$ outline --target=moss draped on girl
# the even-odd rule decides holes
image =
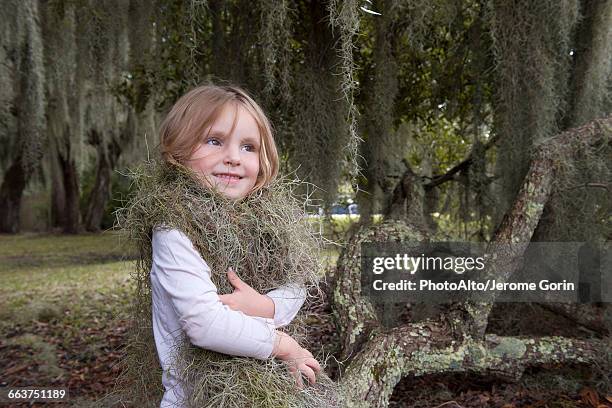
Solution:
[[[126,207],[118,213],[119,224],[137,250],[136,293],[132,315],[133,321],[123,376],[123,392],[139,404],[157,405],[163,391],[160,382],[161,374],[156,354],[151,325],[151,291],[149,274],[152,263],[152,230],[157,227],[180,230],[188,236],[211,270],[211,278],[220,294],[231,293],[233,289],[226,276],[227,269],[232,266],[242,280],[262,294],[285,284],[300,284],[310,291],[318,288],[318,275],[322,268],[319,255],[320,240],[308,227],[299,201],[291,195],[294,183],[278,181],[251,194],[241,201],[232,201],[203,186],[192,171],[186,168],[162,162],[153,161],[143,165],[132,173],[135,190]],[[324,373],[318,376],[316,385],[299,391],[285,364],[274,359],[264,360],[226,355],[195,347],[186,341],[176,347],[176,369],[188,397],[185,405],[197,407],[315,407],[338,406],[337,386]],[[302,312],[284,330],[302,344],[305,333]]]

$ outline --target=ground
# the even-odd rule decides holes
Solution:
[[[87,407],[111,390],[118,373],[118,362],[122,359],[130,297],[130,273],[133,269],[132,261],[124,257],[123,249],[125,245],[114,232],[99,234],[71,236],[55,235],[0,235],[0,317],[0,387],[21,386],[68,387],[70,406]],[[444,376],[404,379],[397,387],[391,402],[391,407],[550,407],[612,407],[612,400],[597,383],[600,377],[595,367],[548,367],[528,372],[520,383],[512,384],[467,376]],[[336,334],[327,302],[322,299],[311,306],[318,316],[310,318],[309,348],[322,359],[326,356],[328,370],[333,374],[337,365],[333,356],[338,350]],[[496,314],[505,318],[492,321],[492,327],[508,331],[508,326],[518,327],[502,309]],[[66,404],[15,404],[2,406],[32,406],[67,405]],[[554,319],[544,319],[549,324],[548,330],[562,330],[549,323]],[[515,312],[516,317],[525,311]]]

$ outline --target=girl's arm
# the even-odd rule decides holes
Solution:
[[[232,310],[220,301],[216,287],[210,279],[210,269],[193,246],[190,240],[179,230],[155,230],[153,234],[153,268],[155,272],[154,290],[161,289],[167,293],[170,305],[178,317],[180,326],[193,344],[206,349],[230,355],[243,356],[265,359],[271,356],[275,343],[276,333],[272,324],[262,318],[248,316],[241,312]]]
[[[262,295],[240,279],[234,271],[230,269],[227,273],[228,279],[234,287],[234,292],[230,294],[220,296],[221,302],[229,307],[233,310],[241,311],[250,316],[257,316],[267,318],[273,318],[274,325],[276,328],[284,326],[290,323],[296,315],[304,303],[306,296],[306,291],[304,287],[296,284],[285,285],[269,292],[265,295]]]

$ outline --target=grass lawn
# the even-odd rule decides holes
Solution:
[[[0,386],[25,386],[68,387],[71,405],[84,406],[88,400],[93,400],[108,390],[116,377],[116,363],[121,357],[121,347],[125,336],[126,312],[129,306],[131,262],[124,259],[121,241],[115,233],[71,236],[57,235],[0,235],[0,332],[0,365],[4,368],[0,377]]]
[[[127,313],[130,304],[131,286],[130,275],[134,269],[133,261],[127,260],[124,253],[125,245],[116,233],[107,232],[100,234],[89,234],[72,236],[31,234],[13,235],[0,235],[0,336],[0,387],[11,386],[68,387],[70,405],[78,407],[97,406],[92,403],[111,390],[119,372],[118,362],[123,358],[122,348],[126,340]],[[337,248],[324,250],[323,255],[328,265],[334,263],[338,254]]]

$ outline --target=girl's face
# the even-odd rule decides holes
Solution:
[[[186,162],[186,166],[204,175],[209,185],[214,187],[222,194],[231,199],[238,200],[243,198],[251,192],[257,180],[259,173],[259,155],[261,138],[257,124],[252,115],[243,107],[228,104],[222,111],[219,117],[207,131],[207,135]],[[236,123],[233,130],[234,119]]]

